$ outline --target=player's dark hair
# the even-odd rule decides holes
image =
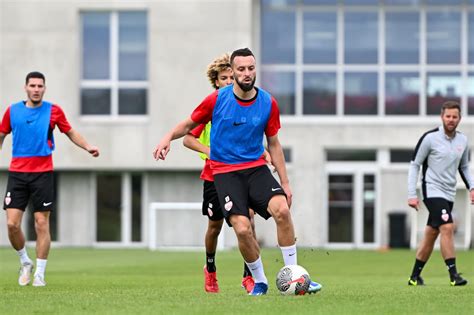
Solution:
[[[458,109],[460,115],[461,113],[461,107],[459,103],[459,102],[452,100],[448,100],[443,103],[441,107],[441,114],[444,114],[445,110],[448,109]]]
[[[252,56],[255,58],[254,54],[252,52],[249,48],[242,48],[234,51],[231,55],[230,62],[232,66],[235,57],[241,56],[242,57]]]
[[[45,77],[42,73],[37,71],[33,71],[33,72],[28,73],[25,80],[25,84],[28,84],[29,80],[29,79],[33,78],[42,79],[44,84],[45,82]]]

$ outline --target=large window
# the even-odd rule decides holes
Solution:
[[[116,117],[123,115],[147,115],[148,64],[147,59],[148,42],[147,35],[147,12],[137,11],[125,12],[83,12],[81,16],[82,26],[82,69],[81,92],[81,115],[96,115]]]
[[[445,101],[450,100],[460,101],[461,93],[461,84],[460,73],[454,73],[437,72],[435,73],[427,73],[427,115],[440,115],[441,104]]]
[[[385,55],[386,64],[415,64],[419,63],[419,14],[415,12],[394,12],[387,12],[385,20],[386,27],[385,30],[385,40],[386,44]]]
[[[336,114],[336,73],[329,73],[318,72],[314,73],[304,73],[304,90],[303,99],[304,103],[303,110],[304,114],[309,115],[332,115]]]
[[[412,72],[413,73],[393,72],[387,72],[385,82],[385,113],[388,115],[415,115],[419,114],[419,93],[420,87],[418,73]]]
[[[377,73],[346,73],[344,87],[345,94],[344,101],[344,113],[347,115],[377,115]]]
[[[440,12],[428,12],[427,17],[427,62],[431,64],[459,64],[461,56],[460,51],[460,42],[461,27],[460,18],[461,16],[459,12],[444,11]]]
[[[378,37],[378,20],[376,12],[346,12],[344,22],[344,59],[346,64],[376,64],[378,61],[377,47]]]
[[[96,206],[97,210],[96,219],[96,242],[119,242],[123,243],[142,242],[142,222],[143,218],[142,213],[142,175],[133,173],[100,173],[96,175]]]
[[[471,82],[474,69],[474,10],[472,0],[316,0],[260,0],[261,22],[260,32],[261,44],[261,87],[273,93],[282,108],[282,115],[293,116],[307,115],[328,117],[333,116],[427,116],[439,113],[439,108],[444,100],[453,99],[461,101],[462,110],[469,115],[474,115]]]

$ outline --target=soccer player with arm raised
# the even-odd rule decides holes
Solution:
[[[207,124],[212,118],[212,129],[210,145],[210,153],[211,167],[220,204],[224,211],[224,216],[228,224],[233,228],[238,240],[239,249],[255,280],[255,285],[250,295],[263,295],[267,293],[268,285],[260,255],[260,248],[252,234],[249,211],[249,206],[265,219],[272,217],[276,221],[278,243],[282,252],[285,265],[297,265],[297,256],[294,229],[290,210],[292,195],[282,149],[278,137],[280,127],[279,112],[276,100],[267,92],[254,86],[256,78],[256,62],[253,54],[249,49],[245,48],[234,51],[231,56],[231,64],[234,75],[235,84],[220,89],[205,98],[188,119],[184,120],[164,136],[153,152],[155,159],[165,159],[170,147],[171,141],[185,135],[199,124]],[[264,149],[262,140],[266,136],[268,148],[273,164],[280,179],[280,183],[277,182],[266,165],[263,155]],[[321,290],[321,285],[312,281],[308,293],[313,293]]]
[[[31,200],[37,238],[36,243],[36,267],[32,286],[45,286],[45,270],[51,242],[49,223],[50,215],[54,205],[53,167],[52,154],[55,147],[54,142],[53,131],[56,125],[61,132],[66,134],[71,141],[95,157],[99,156],[98,148],[89,144],[82,135],[71,127],[62,109],[58,105],[42,100],[46,89],[44,75],[39,72],[30,72],[26,77],[25,91],[27,95],[27,100],[18,102],[9,106],[4,114],[0,127],[0,148],[7,134],[12,133],[12,158],[9,169],[8,180],[4,202],[7,218],[8,235],[11,245],[17,252],[20,258],[20,273],[18,282],[20,286],[27,286],[31,281],[31,276],[33,269],[33,262],[29,257],[25,245],[25,238],[21,226],[22,218],[29,201]]]

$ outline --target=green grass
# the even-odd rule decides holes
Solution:
[[[199,252],[150,252],[146,250],[55,249],[51,251],[46,274],[47,288],[21,287],[17,286],[18,257],[12,249],[0,247],[0,314],[407,314],[474,314],[474,251],[458,252],[458,267],[471,282],[465,287],[450,287],[446,268],[439,252],[434,252],[423,273],[427,285],[423,287],[407,287],[407,281],[414,259],[414,252],[405,250],[394,250],[386,252],[366,251],[340,251],[317,249],[299,249],[298,260],[310,273],[313,279],[323,284],[323,291],[316,295],[297,296],[291,297],[279,295],[274,283],[274,277],[282,264],[280,251],[276,249],[263,250],[262,255],[270,287],[268,295],[259,297],[248,297],[240,286],[242,267],[242,260],[238,251],[225,251],[217,253],[218,276],[221,294],[206,294],[203,289],[202,267],[204,263],[204,254]]]

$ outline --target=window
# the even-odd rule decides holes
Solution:
[[[303,44],[304,48],[303,55],[304,63],[311,63],[332,64],[336,63],[337,49],[336,45],[337,41],[337,17],[335,12],[323,13],[308,12],[304,14],[303,21]]]
[[[417,73],[387,73],[385,81],[385,111],[386,115],[415,115],[419,114],[419,93],[420,85],[419,78]]]
[[[393,163],[408,163],[412,160],[413,154],[413,149],[409,150],[403,149],[391,149],[390,152],[390,162]]]
[[[345,90],[344,101],[344,113],[347,115],[377,115],[377,73],[345,73],[344,90]]]
[[[454,100],[460,102],[461,94],[461,80],[460,73],[427,73],[427,115],[440,115],[440,111],[442,103],[448,100]]]
[[[119,242],[123,243],[138,242],[142,242],[142,175],[134,173],[114,173],[100,173],[96,175],[96,194],[97,198],[96,203],[97,212],[96,217],[96,242]]]
[[[332,115],[336,114],[336,73],[305,73],[304,76],[303,112],[307,115]]]
[[[427,62],[430,64],[459,64],[461,55],[460,51],[461,43],[460,37],[461,31],[461,17],[460,12],[444,11],[442,12],[428,12],[427,17]]]
[[[440,101],[451,99],[459,100],[467,115],[474,115],[471,82],[474,64],[474,13],[473,0],[260,0],[260,12],[261,16],[260,35],[261,66],[259,74],[261,87],[273,94],[282,108],[281,114],[289,116],[311,116],[326,119],[360,116],[389,117],[394,120],[401,116],[428,116],[438,112]]]
[[[328,193],[329,217],[329,233],[328,238],[329,242],[333,242],[337,243],[344,242],[351,242],[353,239],[353,194],[354,194],[353,187],[353,175],[349,174],[345,175],[329,175],[328,182],[329,189]]]
[[[287,163],[292,163],[293,161],[293,153],[291,148],[283,148],[283,152],[286,164]]]
[[[81,114],[85,116],[90,115],[98,115],[115,117],[123,115],[147,115],[147,107],[148,66],[147,57],[147,13],[140,11],[131,12],[82,12],[82,66],[81,97]]]
[[[326,151],[326,161],[330,162],[341,161],[376,161],[377,157],[377,153],[376,150],[369,150],[371,149],[363,150],[339,149],[330,149]]]
[[[120,175],[114,174],[99,174],[97,177],[97,228],[96,233],[97,237],[97,241],[121,241],[121,222],[122,224],[121,215],[121,180]]]
[[[277,72],[269,71],[262,73],[262,84],[276,99],[278,103],[281,115],[291,115],[295,113],[295,76],[293,72]]]
[[[378,36],[378,26],[377,13],[373,12],[350,12],[345,14],[344,35],[344,44],[345,46],[344,59],[346,63],[373,64],[378,62],[377,48]]]
[[[263,50],[262,54],[263,62],[268,63],[274,63],[278,64],[291,63],[295,63],[295,13],[293,12],[274,10],[269,5],[268,10],[264,10],[262,14],[262,25],[264,36],[262,38],[263,42],[262,46]],[[274,22],[278,20],[278,24]]]
[[[470,12],[469,15],[468,35],[468,59],[470,64],[474,64],[474,12]]]
[[[388,12],[386,15],[386,36],[385,40],[386,46],[386,63],[391,64],[417,64],[419,61],[419,14],[416,12]]]
[[[468,88],[468,114],[470,115],[474,115],[474,73],[470,73],[469,75]]]

